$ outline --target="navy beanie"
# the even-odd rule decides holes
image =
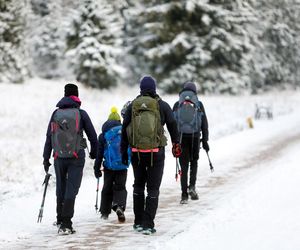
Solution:
[[[140,83],[140,88],[141,92],[149,91],[152,92],[156,92],[156,81],[153,77],[149,76],[145,76],[141,78]]]
[[[193,82],[188,82],[184,83],[183,91],[184,90],[190,90],[194,92],[195,93],[197,93],[196,86]]]
[[[64,96],[66,97],[70,96],[74,95],[72,96],[77,96],[78,98],[78,88],[75,84],[69,83],[65,85],[64,90]]]

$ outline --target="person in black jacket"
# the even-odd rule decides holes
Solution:
[[[154,225],[154,221],[158,205],[159,191],[163,174],[165,154],[165,144],[155,149],[140,151],[136,148],[132,148],[132,163],[134,174],[133,197],[133,206],[135,218],[133,227],[137,231],[141,231],[145,234],[151,234],[155,232]],[[140,96],[148,96],[158,99],[160,118],[162,127],[165,123],[171,136],[171,140],[173,144],[173,153],[175,157],[178,157],[180,153],[179,136],[177,129],[177,125],[170,107],[167,103],[160,99],[156,92],[156,80],[150,76],[144,76],[140,81]],[[128,106],[128,107],[125,113],[123,122],[122,131],[121,150],[123,163],[126,163],[128,158],[127,150],[129,143],[128,135],[126,131],[132,120],[132,107],[136,99]],[[147,186],[147,198],[144,193],[146,184]]]
[[[113,107],[107,121],[103,124],[102,128],[102,132],[98,138],[98,149],[94,167],[94,173],[96,178],[100,178],[102,176],[101,167],[103,161],[104,173],[104,182],[101,194],[101,205],[99,210],[101,214],[101,219],[107,219],[112,209],[116,212],[119,222],[125,222],[125,217],[124,213],[126,206],[127,192],[126,188],[127,172],[128,165],[119,164],[116,160],[121,159],[121,155],[119,145],[118,146],[119,150],[119,154],[114,154],[110,156],[112,157],[114,156],[118,159],[108,159],[107,154],[105,154],[105,149],[107,153],[109,146],[106,139],[105,134],[113,128],[120,126],[121,128],[121,118],[117,111],[116,107]],[[109,161],[117,165],[117,168],[109,166]],[[118,145],[110,145],[114,147]]]
[[[80,187],[85,160],[85,154],[84,149],[86,145],[83,136],[83,130],[84,130],[90,142],[91,147],[90,158],[95,159],[97,151],[97,135],[93,125],[86,111],[80,109],[81,102],[78,96],[78,87],[73,84],[66,84],[64,89],[65,93],[64,97],[60,100],[56,106],[59,107],[53,113],[50,120],[47,131],[43,155],[44,160],[43,163],[45,172],[47,173],[51,164],[49,161],[53,147],[52,136],[52,129],[55,113],[60,109],[69,109],[73,108],[78,109],[81,117],[79,122],[80,134],[82,138],[81,141],[81,145],[79,151],[74,153],[74,158],[61,158],[54,154],[54,165],[56,177],[57,215],[57,220],[55,224],[59,227],[59,233],[66,234],[74,233],[71,220],[74,214],[74,209],[75,199]]]
[[[196,184],[198,164],[200,145],[200,138],[202,133],[202,138],[201,138],[203,150],[209,151],[208,138],[208,122],[203,104],[201,101],[198,101],[198,112],[201,112],[201,126],[199,126],[199,130],[194,133],[182,133],[179,127],[180,137],[180,142],[182,149],[182,153],[179,158],[182,173],[181,178],[181,189],[182,193],[181,198],[181,204],[186,204],[188,200],[188,194],[190,194],[192,200],[198,200],[198,195],[195,188]],[[196,85],[192,82],[186,82],[180,94],[187,91],[191,91],[197,96]],[[174,105],[173,112],[176,112],[179,106],[179,100]],[[189,186],[188,183],[188,172],[190,166],[190,171]]]

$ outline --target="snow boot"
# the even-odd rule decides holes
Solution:
[[[151,235],[155,233],[156,231],[156,229],[152,228],[144,228],[142,231],[143,234],[146,235]]]
[[[198,200],[199,198],[197,192],[195,191],[195,187],[193,186],[189,188],[189,194],[191,198],[191,200]]]
[[[108,219],[108,214],[101,214],[101,219],[106,220]]]
[[[181,198],[180,204],[187,204],[188,202],[188,193],[182,193]]]
[[[118,217],[118,221],[122,223],[125,222],[126,219],[124,213],[123,209],[121,207],[117,207],[116,212],[116,213]]]
[[[134,230],[138,232],[142,232],[143,231],[143,227],[142,226],[138,224],[134,224],[133,227]]]
[[[63,225],[61,225],[58,230],[58,234],[61,235],[67,235],[74,234],[76,231],[71,227],[73,226],[67,227],[66,227]]]

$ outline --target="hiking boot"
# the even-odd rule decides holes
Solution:
[[[138,232],[142,232],[143,231],[143,227],[142,226],[138,224],[134,224],[133,227],[134,230]]]
[[[67,235],[74,234],[76,231],[71,227],[73,226],[69,227],[65,227],[63,224],[59,227],[58,232],[58,234],[61,235]]]
[[[188,193],[182,193],[181,198],[180,204],[187,204],[188,202]]]
[[[53,226],[55,226],[59,228],[61,226],[62,222],[60,221],[55,221],[54,223],[53,221]]]
[[[101,214],[101,219],[106,220],[108,219],[108,214]]]
[[[142,231],[143,234],[146,235],[151,235],[155,233],[156,231],[156,229],[152,228],[144,228]]]
[[[118,217],[118,221],[122,223],[125,222],[125,217],[123,209],[121,207],[117,207],[116,212],[116,213]]]
[[[190,187],[189,190],[189,194],[191,198],[191,200],[198,200],[199,198],[197,192],[195,191],[195,187]]]

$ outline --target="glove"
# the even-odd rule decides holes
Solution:
[[[126,152],[125,151],[122,155],[122,162],[124,165],[128,165],[128,153]]]
[[[48,173],[49,169],[49,167],[51,166],[51,162],[50,164],[49,159],[46,160],[45,158],[43,162],[45,172]]]
[[[202,146],[205,151],[208,152],[210,149],[207,141],[202,141]]]
[[[94,152],[90,152],[89,155],[90,160],[91,159],[95,159],[96,158],[96,154]]]
[[[102,170],[101,172],[100,168],[94,167],[94,174],[97,179],[101,177],[102,177]]]
[[[182,152],[181,145],[178,143],[173,143],[172,152],[173,156],[176,158],[180,157],[180,156]]]

